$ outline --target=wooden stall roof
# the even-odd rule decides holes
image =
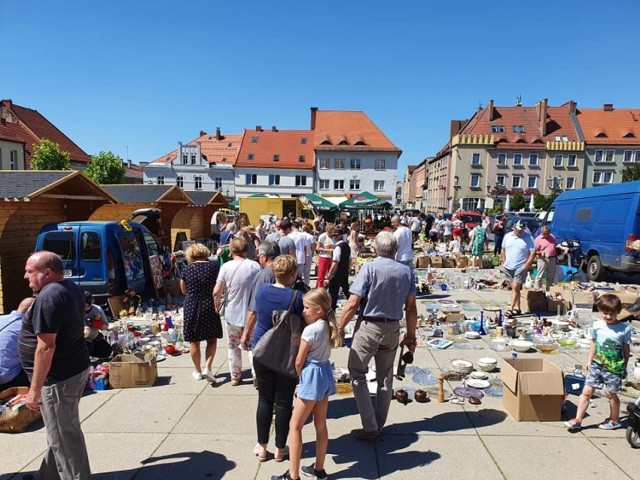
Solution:
[[[101,187],[115,198],[121,204],[125,203],[148,204],[156,205],[162,202],[173,203],[192,204],[191,200],[180,188],[175,185],[155,185],[141,184],[139,185],[101,185]]]
[[[32,170],[14,171],[0,170],[0,202],[27,202],[39,196],[54,198],[74,200],[94,200],[117,203],[116,198],[78,171],[38,171]]]
[[[184,193],[188,195],[194,205],[199,206],[205,206],[209,205],[216,206],[222,208],[228,208],[228,202],[224,196],[219,192],[211,192],[203,191],[197,190],[199,191],[184,191]]]

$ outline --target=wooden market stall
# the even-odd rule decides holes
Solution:
[[[23,279],[25,262],[34,249],[39,232],[45,224],[77,220],[87,220],[95,210],[105,205],[113,205],[116,201],[114,197],[78,171],[0,171],[0,310],[6,312],[15,308],[24,297],[31,294],[27,281]]]
[[[219,192],[195,191],[184,191],[192,201],[194,206],[190,209],[192,212],[188,227],[191,234],[190,239],[197,240],[211,237],[211,220],[215,212],[222,208],[228,208],[229,204],[226,198]],[[187,221],[185,216],[185,222]]]
[[[129,218],[134,211],[145,208],[160,208],[159,222],[156,229],[150,228],[157,238],[161,246],[172,248],[178,232],[185,232],[188,238],[193,237],[190,228],[190,221],[192,214],[189,209],[193,207],[191,199],[177,185],[155,185],[143,184],[141,185],[102,185],[101,187],[116,199],[119,204],[113,205],[104,205],[93,213],[89,219],[94,220],[113,220],[118,221]],[[189,219],[185,222],[185,217]]]

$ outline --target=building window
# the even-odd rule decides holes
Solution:
[[[513,176],[512,179],[512,188],[518,189],[522,187],[522,177],[520,176]]]
[[[521,125],[516,125],[512,126],[512,133],[525,133],[525,127]]]
[[[330,169],[330,159],[326,158],[320,158],[319,161],[319,169]]]
[[[330,181],[327,179],[323,179],[319,180],[319,189],[322,190],[329,190],[330,186]]]
[[[18,154],[17,150],[11,150],[10,153],[10,170],[17,170],[18,168]],[[1,166],[1,161],[0,164]]]
[[[376,159],[375,162],[375,170],[385,170],[386,168],[386,159]]]
[[[506,186],[506,175],[497,175],[496,178],[496,184],[500,186]]]
[[[522,154],[517,153],[515,154],[514,155],[513,164],[516,165],[522,165]]]
[[[299,155],[299,163],[304,163],[305,161],[305,155]]]
[[[568,141],[568,137],[566,136],[555,136],[555,141],[561,141],[566,142]]]
[[[528,176],[528,181],[527,188],[533,189],[537,188],[537,180],[538,180],[537,176]]]
[[[507,154],[505,153],[499,153],[498,155],[497,164],[500,165],[506,165],[507,161]]]
[[[188,155],[186,154],[182,154],[182,164],[184,165],[188,164]]]
[[[222,189],[223,181],[222,177],[215,177],[214,182],[214,189],[216,190],[220,190]]]
[[[472,156],[472,160],[471,164],[474,165],[480,165],[480,153],[473,153]]]
[[[613,183],[613,172],[611,171],[594,171],[593,176],[593,184],[608,184]]]
[[[195,165],[196,163],[196,156],[197,155],[193,154],[191,156],[191,165]]]
[[[255,143],[254,144],[258,142],[258,137],[256,136],[252,136],[251,139],[251,143]]]
[[[273,161],[275,162],[279,162],[279,154],[274,154],[273,157]]]
[[[305,175],[296,175],[295,180],[295,185],[298,186],[306,186],[307,184],[307,176]]]
[[[194,176],[194,186],[195,190],[202,190],[202,176]]]
[[[567,177],[569,178],[566,178],[566,189],[569,190],[574,189],[575,187],[575,178],[571,177]]]
[[[374,180],[374,191],[384,191],[384,186],[385,182],[382,180]]]
[[[360,180],[358,179],[354,179],[350,180],[350,188],[349,188],[351,191],[360,190]]]
[[[604,159],[604,150],[596,150],[595,153],[595,157],[594,161],[597,162],[602,162]]]
[[[269,177],[269,185],[280,185],[280,175],[274,174],[270,174]]]
[[[492,125],[492,133],[505,133],[505,129],[503,125]]]
[[[605,154],[605,158],[604,161],[607,162],[613,162],[614,160],[615,154],[615,150],[606,150]]]
[[[472,174],[474,175],[471,175],[470,183],[470,187],[473,188],[479,188],[480,186],[480,180],[481,176],[477,174]]]
[[[576,167],[577,165],[577,155],[575,154],[569,154],[568,156],[567,163],[567,167]]]
[[[538,164],[538,154],[535,154],[533,153],[529,155],[529,165],[532,166],[537,166]]]
[[[334,180],[334,190],[344,190],[344,180]]]
[[[249,153],[247,157],[247,160],[251,161],[254,160],[254,155],[253,153]]]
[[[335,164],[335,169],[339,170],[344,169],[345,169],[345,160],[343,159],[336,159],[334,160]]]
[[[300,142],[300,144],[304,145],[307,144],[307,138],[305,137],[301,137]]]
[[[184,188],[184,180],[183,176],[177,176],[176,179],[176,185],[181,188]]]
[[[636,163],[640,163],[640,150],[636,150],[635,153],[635,161]]]
[[[631,150],[625,150],[623,154],[623,162],[625,163],[629,163],[633,161],[633,151]]]
[[[257,183],[257,175],[255,174],[246,174],[246,185],[256,185]]]
[[[160,185],[164,185],[164,176],[158,176],[157,179],[157,184]]]
[[[360,170],[361,168],[361,160],[359,159],[351,159],[350,162],[350,169],[353,170]]]
[[[564,158],[562,154],[555,154],[554,159],[554,166],[557,167],[562,167]]]

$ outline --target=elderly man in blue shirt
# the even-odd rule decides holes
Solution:
[[[26,297],[20,304],[17,310],[12,311],[10,314],[0,316],[0,391],[17,386],[29,386],[29,381],[27,375],[21,367],[18,350],[18,340],[20,331],[24,317],[34,301],[34,297]]]
[[[374,242],[374,249],[377,257],[374,261],[364,264],[350,289],[350,296],[342,313],[339,323],[341,333],[359,309],[359,315],[348,360],[348,367],[352,382],[354,395],[361,419],[363,428],[353,430],[351,434],[360,440],[373,440],[381,434],[386,422],[392,396],[393,368],[397,348],[400,342],[400,320],[406,315],[406,333],[402,342],[410,351],[414,352],[416,345],[416,335],[417,317],[415,277],[410,267],[394,260],[398,243],[391,232],[380,232]],[[377,392],[375,409],[370,397],[366,376],[369,363],[373,357],[376,368]]]

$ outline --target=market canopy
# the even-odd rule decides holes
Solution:
[[[321,212],[326,211],[332,211],[338,209],[337,205],[318,195],[310,193],[312,194],[306,194],[300,197],[301,201],[306,204],[309,203],[312,207]]]
[[[393,206],[386,200],[382,199],[371,193],[365,191],[341,203],[338,208],[348,210],[375,209],[383,209],[390,208]]]

